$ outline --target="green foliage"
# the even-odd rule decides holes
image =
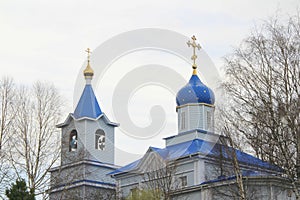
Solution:
[[[128,200],[160,200],[160,196],[159,191],[155,192],[157,191],[148,190],[144,190],[134,189],[136,190],[132,191],[130,196],[125,199]]]
[[[17,179],[15,184],[12,184],[11,188],[10,189],[6,189],[6,196],[7,196],[9,200],[35,200],[34,193],[34,191],[28,191],[25,180],[23,179]]]

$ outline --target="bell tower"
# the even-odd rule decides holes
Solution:
[[[100,107],[92,87],[92,80],[94,73],[90,63],[90,57],[91,51],[87,48],[87,65],[83,72],[86,83],[81,96],[75,109],[74,113],[70,113],[66,120],[62,123],[56,126],[62,130],[61,141],[61,166],[51,169],[51,180],[50,199],[73,199],[79,196],[83,199],[104,199],[108,197],[99,194],[102,193],[114,193],[115,184],[113,179],[106,175],[118,167],[114,165],[115,149],[115,141],[114,128],[120,125],[110,121]],[[97,194],[95,197],[91,196]],[[66,190],[66,185],[68,186]]]
[[[110,121],[101,109],[92,87],[92,80],[94,72],[90,65],[90,48],[85,51],[88,53],[87,66],[83,72],[86,83],[84,89],[73,114],[70,115],[65,122],[56,126],[62,129],[62,149],[61,158],[62,165],[82,159],[94,160],[106,163],[114,164],[114,128],[119,125]]]

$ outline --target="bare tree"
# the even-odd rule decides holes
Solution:
[[[60,152],[59,139],[59,132],[55,126],[59,121],[61,114],[60,112],[62,105],[61,99],[56,89],[51,85],[45,83],[37,82],[32,89],[29,89],[22,87],[18,90],[16,98],[18,112],[17,113],[13,128],[13,136],[10,140],[10,158],[12,166],[18,177],[26,177],[28,186],[34,191],[36,195],[45,195],[45,190],[48,185],[49,180],[48,171],[54,164],[58,160]]]
[[[238,148],[238,146],[233,139],[232,132],[231,132],[229,127],[225,125],[222,132],[226,137],[228,139],[229,145],[225,150],[226,150],[228,155],[230,156],[230,160],[232,164],[233,171],[236,178],[236,182],[237,190],[235,197],[237,197],[241,200],[245,200],[247,199],[246,197],[251,195],[249,194],[247,195],[245,190],[243,176],[241,171],[239,162],[237,158],[236,152],[236,148]]]
[[[0,131],[0,150],[2,149],[6,142],[9,137],[9,133],[11,125],[15,115],[15,110],[13,104],[13,100],[15,93],[14,89],[15,91],[14,84],[12,78],[4,77],[0,80],[1,106],[1,110]]]
[[[10,169],[9,163],[7,159],[7,153],[6,155],[8,148],[7,141],[8,141],[11,135],[11,127],[13,123],[13,120],[15,116],[14,102],[15,90],[14,84],[12,78],[7,77],[3,77],[0,81],[0,96],[1,100],[0,109],[0,145],[0,196],[1,198],[3,193],[4,194],[5,187],[7,186],[10,181],[14,179],[13,175]]]
[[[140,197],[140,195],[148,197],[152,199],[162,199],[167,200],[171,199],[172,193],[176,191],[181,188],[181,182],[178,178],[179,175],[177,171],[177,160],[171,160],[163,159],[157,152],[153,151],[149,151],[147,159],[142,162],[138,174],[139,172],[142,180],[139,186],[133,191],[133,195]]]
[[[252,148],[257,157],[283,168],[287,177],[289,178],[294,188],[294,192],[297,198],[300,199],[297,182],[300,174],[299,167],[297,172],[297,167],[300,163],[300,73],[300,19],[297,15],[282,23],[275,19],[265,22],[260,29],[257,28],[251,36],[244,40],[240,47],[236,49],[233,54],[226,57],[226,78],[222,86],[225,91],[228,98],[226,104],[226,114],[224,116],[234,132],[241,135]]]
[[[160,199],[169,200],[171,196],[172,191],[178,188],[177,187],[177,186],[175,178],[176,168],[175,162],[167,161],[164,162],[160,164],[155,164],[155,167],[146,171],[143,175],[144,181],[144,188],[149,191],[153,192],[154,199]],[[151,166],[154,166],[152,163]]]

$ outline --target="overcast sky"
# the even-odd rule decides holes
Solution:
[[[187,36],[196,35],[203,48],[218,68],[222,68],[222,57],[227,54],[247,36],[253,27],[277,13],[281,16],[286,16],[295,14],[300,5],[299,0],[227,0],[221,1],[213,0],[209,1],[205,0],[186,1],[178,0],[167,1],[155,0],[116,1],[82,0],[62,0],[40,1],[28,0],[24,1],[6,0],[0,0],[0,70],[1,76],[7,75],[13,77],[17,83],[30,84],[38,79],[53,82],[67,100],[68,106],[67,112],[72,112],[74,88],[77,76],[86,58],[84,50],[88,47],[93,50],[110,38],[121,33],[141,28],[158,28],[172,30]],[[162,131],[166,133],[146,141],[132,140],[140,145],[134,146],[130,145],[130,138],[118,133],[116,141],[122,151],[126,151],[131,154],[145,152],[149,145],[163,147],[162,137],[175,134],[176,130],[176,118],[174,94],[166,93],[165,98],[170,99],[174,103],[163,108],[172,110],[166,114],[171,119]],[[152,56],[157,58],[157,55],[145,55],[133,54],[120,61],[126,71],[128,65],[136,59],[139,60],[138,64],[143,64],[143,58],[148,59]],[[102,99],[100,102],[102,110],[106,111],[109,118],[114,121],[109,103]],[[143,120],[140,113],[135,113],[135,108],[130,108],[130,116],[140,116],[136,123],[147,124],[147,119]],[[105,83],[102,89],[96,90],[98,98],[105,98],[110,89],[105,88]],[[148,88],[152,92],[164,97],[164,90],[160,88]],[[134,155],[123,160],[117,157],[118,164],[123,164],[135,157],[139,157]],[[142,92],[135,97],[137,102],[145,97]],[[106,77],[107,81],[117,78],[111,74]],[[163,59],[172,60],[172,56],[164,54]],[[142,111],[147,113],[147,107]],[[145,102],[146,106],[150,102]]]

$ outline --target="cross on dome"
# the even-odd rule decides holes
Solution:
[[[90,59],[90,55],[91,53],[90,48],[87,48],[87,50],[85,50],[88,54],[88,63]]]
[[[89,48],[88,47],[86,51],[88,55],[87,56],[87,65],[84,71],[84,75],[86,80],[91,80],[94,74],[94,72],[92,68],[90,66],[90,56],[91,52]]]
[[[201,81],[197,75],[197,68],[196,61],[197,57],[196,53],[196,49],[200,50],[201,48],[200,44],[196,44],[196,37],[192,35],[191,39],[193,39],[187,42],[188,47],[192,47],[193,49],[193,54],[191,58],[193,60],[193,64],[192,66],[193,70],[193,74],[189,81],[184,87],[179,90],[176,96],[176,98],[177,106],[181,106],[189,104],[194,104],[201,103],[209,105],[214,105],[215,99],[213,91],[208,87],[204,84]]]
[[[194,69],[193,72],[194,75],[197,74],[197,70],[196,72],[197,66],[196,61],[197,57],[196,52],[196,47],[199,51],[201,48],[201,47],[199,43],[197,45],[196,40],[197,40],[195,36],[194,35],[191,37],[192,41],[189,40],[187,43],[188,47],[192,47],[193,49],[193,54],[191,58],[192,61],[193,59],[193,63],[192,68]]]

